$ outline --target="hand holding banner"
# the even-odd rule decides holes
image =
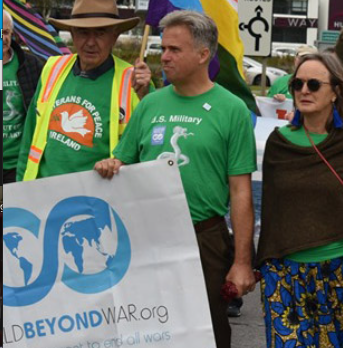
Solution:
[[[287,99],[283,102],[278,101],[273,98],[265,97],[256,97],[257,104],[260,110],[262,117],[276,118],[277,119],[282,120],[286,120],[285,115],[293,110],[293,100],[289,99]]]
[[[53,177],[39,180],[5,185],[6,207],[4,211],[4,348],[72,348],[165,347],[210,348],[215,346],[207,298],[195,235],[177,166],[170,165],[168,161],[161,160],[123,167],[111,181],[100,178],[96,172],[86,172]]]

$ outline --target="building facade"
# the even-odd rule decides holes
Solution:
[[[274,0],[273,7],[273,32],[272,37],[273,45],[293,45],[304,44],[315,45],[322,49],[334,44],[343,25],[343,0]]]
[[[319,2],[319,0],[274,0],[273,7],[273,26],[272,41],[275,43],[306,44],[314,45],[317,39],[318,33]]]

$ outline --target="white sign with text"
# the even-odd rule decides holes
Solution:
[[[257,96],[256,99],[257,104],[263,118],[264,117],[273,118],[281,120],[287,120],[286,117],[287,114],[293,111],[294,107],[294,103],[292,99],[287,99],[284,101],[280,102],[278,101],[274,98]]]
[[[148,348],[178,347],[197,348],[215,348],[208,303],[196,239],[177,166],[167,161],[161,160],[136,165],[124,166],[112,180],[103,179],[93,171],[66,175],[22,183],[4,185],[5,198],[3,241],[4,276],[3,339],[4,348]]]

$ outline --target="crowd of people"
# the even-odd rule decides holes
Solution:
[[[138,59],[133,66],[113,55],[112,51],[119,35],[137,25],[139,18],[119,18],[115,0],[76,0],[69,20],[50,19],[53,26],[71,32],[76,54],[48,58],[44,65],[36,58],[26,53],[12,40],[13,22],[10,15],[4,10],[3,80],[4,92],[4,183],[29,180],[94,169],[104,178],[113,179],[123,165],[165,158],[165,154],[172,155],[179,168],[199,248],[217,348],[229,348],[231,344],[231,331],[227,315],[227,304],[219,293],[224,282],[235,283],[238,299],[255,290],[256,283],[253,268],[253,249],[254,213],[252,196],[251,175],[256,169],[256,150],[253,126],[249,110],[243,101],[209,78],[208,67],[217,50],[218,30],[214,21],[207,15],[191,11],[177,11],[167,14],[159,24],[163,32],[161,65],[170,85],[155,91],[148,65]],[[255,265],[262,273],[261,289],[268,347],[324,347],[343,348],[343,340],[343,190],[343,30],[334,53],[318,53],[315,48],[301,47],[295,60],[295,71],[282,81],[282,89],[271,88],[270,96],[280,100],[288,97],[294,100],[295,111],[290,124],[273,131],[267,141],[263,165],[262,221]],[[229,207],[234,238],[229,234],[225,218]],[[175,143],[179,144],[177,152],[172,148]]]

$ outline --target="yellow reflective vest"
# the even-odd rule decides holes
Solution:
[[[41,77],[41,88],[37,102],[36,115],[36,125],[30,149],[26,168],[23,179],[25,181],[33,180],[37,177],[40,163],[47,141],[48,130],[50,118],[56,100],[59,92],[64,82],[71,70],[77,58],[76,54],[62,56],[50,57],[44,66]],[[109,156],[113,158],[112,151],[117,144],[131,116],[132,111],[134,110],[139,102],[139,98],[131,87],[131,78],[133,70],[133,66],[113,55],[115,66],[115,72],[112,87],[110,110],[110,137]],[[120,114],[120,109],[124,110],[125,119],[121,119]]]

